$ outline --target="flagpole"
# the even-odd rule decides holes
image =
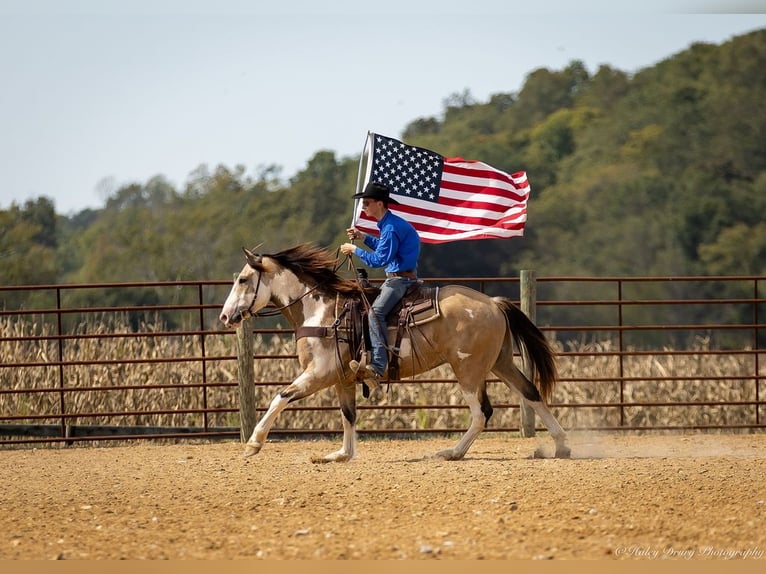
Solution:
[[[367,134],[365,137],[365,142],[362,153],[361,152],[359,163],[355,194],[360,194],[362,182],[362,166],[366,155],[368,155],[371,148],[372,136],[372,132],[368,130]],[[354,203],[350,228],[353,228],[356,223],[359,203],[360,199],[358,198],[354,200]],[[365,181],[368,177],[371,170],[369,165],[367,166]]]

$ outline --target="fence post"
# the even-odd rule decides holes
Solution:
[[[536,272],[528,270],[521,270],[520,275],[520,297],[521,309],[534,323],[536,315]],[[535,414],[533,409],[529,405],[526,400],[522,397],[520,401],[520,413],[521,423],[520,428],[521,436],[527,438],[535,436]],[[523,371],[526,376],[531,379],[531,369],[529,368],[530,360],[525,352],[523,356],[524,362],[524,367]]]
[[[252,434],[256,424],[255,387],[254,362],[253,358],[254,352],[254,341],[252,328],[249,319],[244,319],[236,329],[237,344],[238,381],[240,413],[240,436],[242,442],[246,442]]]

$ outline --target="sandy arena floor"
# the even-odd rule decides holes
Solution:
[[[398,441],[361,440],[357,459],[350,463],[316,465],[310,459],[337,449],[338,441],[277,441],[268,443],[257,457],[243,460],[239,442],[163,445],[143,443],[128,446],[51,448],[1,451],[0,473],[0,559],[494,559],[612,559],[645,560],[668,558],[766,560],[766,434],[669,436],[571,435],[573,460],[531,458],[538,445],[552,452],[552,444],[546,436],[532,439],[508,438],[484,433],[461,462],[443,462],[426,456],[453,444],[451,439]]]

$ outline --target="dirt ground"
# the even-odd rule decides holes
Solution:
[[[105,447],[44,448],[0,451],[0,559],[608,559],[651,560],[664,558],[766,560],[766,435],[629,436],[598,434],[572,434],[572,460],[533,458],[538,447],[553,451],[548,436],[526,439],[483,434],[461,462],[444,462],[427,456],[453,444],[454,440],[361,440],[357,459],[345,464],[313,464],[310,459],[337,449],[338,441],[273,441],[255,458],[243,459],[239,442],[161,445],[146,443]]]

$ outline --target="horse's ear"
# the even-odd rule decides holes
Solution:
[[[254,253],[244,247],[241,248],[245,254],[246,260],[248,264],[253,268],[257,270],[262,270],[262,256]]]

